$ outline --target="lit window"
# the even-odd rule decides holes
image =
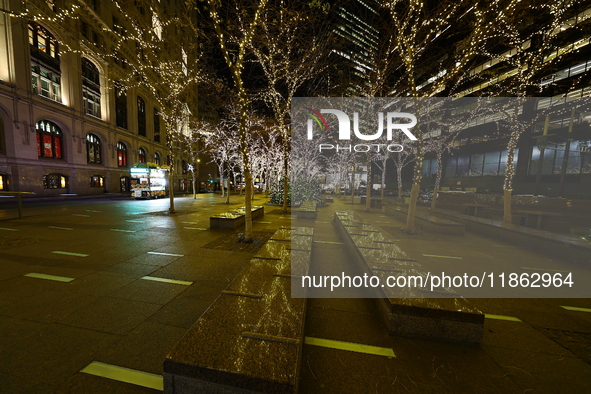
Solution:
[[[101,164],[101,144],[100,140],[96,135],[92,134],[87,134],[87,139],[86,143],[87,149],[87,163]]]
[[[160,165],[161,163],[161,155],[157,152],[155,152],[154,157],[154,162],[156,165]]]
[[[82,75],[83,105],[85,113],[99,118],[101,117],[100,98],[101,100],[100,85],[100,77],[98,69],[92,62],[83,57],[81,61]]]
[[[104,185],[104,179],[103,177],[99,175],[94,175],[96,176],[92,176],[90,180],[90,186],[93,187],[103,187]]]
[[[127,165],[127,148],[125,144],[121,142],[117,142],[117,154],[118,166],[122,167],[126,167]]]
[[[146,163],[146,153],[145,149],[141,148],[139,148],[138,153],[138,161],[141,163]]]
[[[28,27],[30,48],[31,50],[31,63],[32,85],[33,93],[49,98],[56,101],[61,101],[61,91],[60,84],[61,80],[60,65],[58,53],[58,45],[56,39],[43,27],[33,22],[29,22]]]
[[[43,184],[45,189],[63,189],[67,188],[67,177],[60,174],[48,174],[43,177]]]
[[[59,58],[59,54],[57,41],[53,35],[46,29],[40,25],[34,22],[28,22],[29,38],[29,42],[32,47],[32,54],[35,56],[42,53],[52,58],[57,59]]]
[[[59,159],[63,158],[62,153],[62,133],[60,128],[53,122],[46,120],[41,120],[36,125],[36,132],[38,156],[41,157],[55,158]]]
[[[5,176],[4,174],[0,174],[0,190],[5,191],[7,187]]]

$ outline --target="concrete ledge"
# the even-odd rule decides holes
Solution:
[[[217,393],[297,393],[302,352],[306,303],[306,298],[291,298],[292,257],[298,261],[296,273],[307,274],[310,260],[313,238],[309,231],[297,229],[281,229],[277,231],[277,240],[270,240],[222,293],[167,356],[164,362],[164,392],[185,394],[198,392]],[[295,251],[288,239],[289,235],[298,239],[299,248]]]
[[[417,211],[415,217],[415,222],[418,227],[432,232],[456,235],[465,235],[465,225],[448,219],[443,219],[435,215]],[[391,206],[384,206],[382,210],[385,213],[405,222],[407,218],[407,211],[400,208],[396,208]]]
[[[402,337],[442,341],[465,344],[477,344],[481,341],[484,322],[484,314],[459,295],[446,291],[430,293],[422,289],[375,287],[375,299],[381,318],[390,334]],[[378,229],[364,222],[349,212],[335,212],[335,224],[358,268],[369,276],[378,276],[384,284],[388,275],[425,276],[419,263],[408,258],[398,245],[388,242]],[[439,298],[424,298],[429,295]]]
[[[316,219],[316,214],[317,202],[315,201],[309,200],[305,202],[296,210],[298,220],[299,219]]]
[[[220,214],[215,215],[210,218],[210,229],[234,230],[244,225],[245,223],[245,207],[242,207],[235,210]],[[260,218],[264,216],[264,206],[252,206],[251,208],[252,216],[252,220]]]

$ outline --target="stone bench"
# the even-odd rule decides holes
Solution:
[[[332,196],[324,196],[324,202],[329,203],[334,203],[334,200]]]
[[[373,289],[379,313],[390,334],[405,337],[468,344],[477,344],[481,341],[484,321],[484,314],[459,295],[445,289],[431,292],[427,289],[404,287],[391,288],[378,286]],[[427,277],[418,261],[409,259],[399,246],[387,238],[375,227],[362,221],[351,212],[335,212],[334,223],[358,269],[369,276],[376,276],[380,278],[380,283],[386,283],[388,276],[416,276]]]
[[[416,227],[425,229],[425,230],[439,233],[457,235],[465,235],[465,228],[463,224],[439,217],[432,214],[416,211],[415,216],[415,221]],[[401,208],[397,208],[392,206],[384,206],[382,210],[385,213],[394,217],[399,220],[406,222],[407,218],[407,211]]]
[[[316,216],[317,202],[312,200],[308,200],[303,203],[297,210],[296,208],[297,218],[300,219],[316,219]]]
[[[164,362],[164,393],[260,393],[264,392],[283,393],[297,393],[304,337],[304,327],[306,304],[305,293],[293,297],[291,283],[308,274],[313,240],[313,229],[300,227],[291,229],[279,229],[198,320],[167,356]]]
[[[224,213],[214,215],[210,217],[210,229],[234,230],[245,225],[245,207],[242,207],[235,210]],[[252,206],[251,208],[252,216],[252,220],[260,218],[264,216],[264,206]]]

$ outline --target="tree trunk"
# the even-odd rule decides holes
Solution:
[[[433,191],[433,197],[431,205],[431,209],[434,210],[436,209],[436,205],[437,197],[439,189],[436,186]]]
[[[419,192],[420,188],[420,183],[414,183],[411,190],[410,201],[409,201],[407,221],[406,230],[405,230],[407,234],[415,234],[415,220],[416,206]]]
[[[512,190],[504,190],[504,199],[503,197],[504,213],[503,220],[504,224],[511,224],[512,222],[511,201]]]
[[[246,167],[244,171],[245,185],[245,227],[244,242],[250,243],[253,241],[252,226],[252,213],[251,209],[252,205],[252,202],[250,197],[252,192],[252,176],[249,170]]]
[[[288,198],[289,194],[288,169],[288,165],[287,150],[285,146],[284,147],[284,167],[283,188],[283,198],[282,213],[287,213],[288,209]]]
[[[175,213],[174,198],[174,191],[173,172],[173,168],[171,167],[169,171],[169,195],[170,203],[169,212],[171,213]]]
[[[196,185],[195,174],[193,174],[192,186],[193,188],[193,196],[195,200],[196,198]]]
[[[225,197],[226,197],[225,203],[228,204],[230,203],[230,186],[229,177],[226,177],[226,180],[224,186],[227,189]]]

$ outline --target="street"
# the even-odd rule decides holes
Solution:
[[[252,250],[240,251],[229,237],[237,237],[237,232],[209,229],[209,215],[230,209],[219,195],[201,194],[196,197],[180,197],[175,200],[177,214],[168,214],[169,200],[96,199],[65,205],[49,201],[25,205],[25,219],[0,220],[0,393],[139,393],[160,390],[163,358],[255,254]],[[305,336],[353,344],[353,351],[324,346],[321,342],[306,341],[302,360],[300,393],[384,392],[546,392],[583,393],[591,390],[591,301],[587,299],[475,299],[469,300],[486,314],[483,343],[476,347],[392,337],[385,332],[371,299],[308,299]],[[463,272],[485,264],[497,264],[498,271],[518,267],[573,271],[579,277],[589,278],[589,266],[551,258],[526,247],[493,240],[467,232],[465,236],[422,234],[411,236],[398,231],[404,224],[375,210],[369,213],[336,198],[334,203],[318,209],[317,220],[300,220],[298,224],[315,228],[311,274],[338,271],[347,260],[345,251],[331,221],[335,210],[355,210],[390,233],[413,260],[451,272]],[[265,206],[265,217],[254,222],[254,233],[263,234],[291,225],[292,216],[278,213],[278,207]],[[86,368],[93,363],[105,364],[115,371],[113,375],[98,376]],[[369,353],[361,345],[392,349],[394,358]],[[121,368],[139,379],[126,384],[118,378]],[[232,195],[231,208],[242,206],[244,198]],[[3,205],[0,214],[9,217],[11,207]],[[261,194],[253,202],[259,206],[266,201]]]

